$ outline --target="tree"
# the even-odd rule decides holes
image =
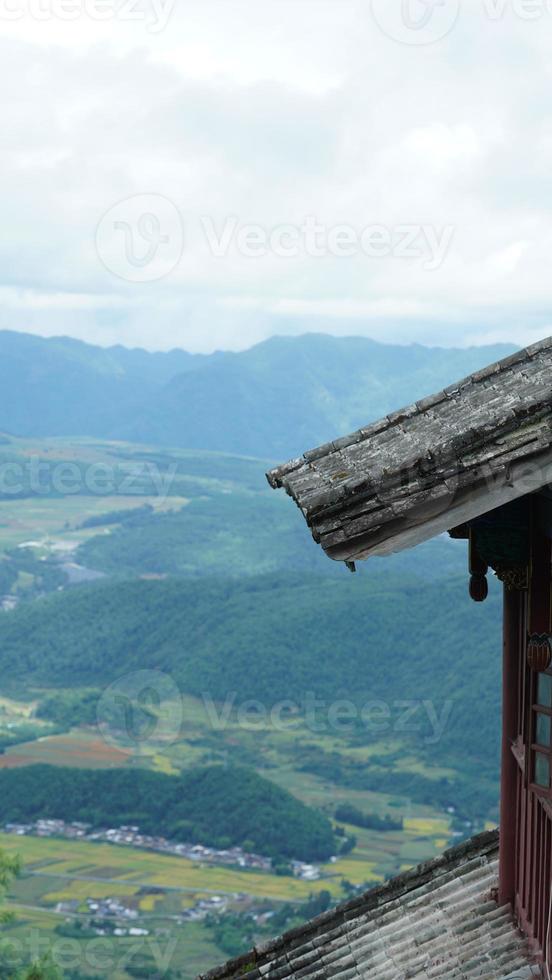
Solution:
[[[62,973],[53,961],[49,954],[30,964],[14,964],[12,957],[6,955],[6,951],[2,949],[0,953],[0,980],[63,980]],[[13,879],[21,873],[22,865],[19,856],[8,855],[4,850],[0,848],[0,904],[4,902],[7,890]],[[14,913],[4,909],[0,909],[0,923],[5,924],[12,922],[15,918]]]
[[[49,954],[39,959],[29,967],[25,968],[16,975],[14,980],[63,980],[63,974],[54,962]]]

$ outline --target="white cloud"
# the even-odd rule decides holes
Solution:
[[[435,44],[414,47],[387,38],[373,21],[368,0],[234,0],[177,0],[174,9],[153,0],[113,0],[112,17],[102,22],[90,15],[95,0],[0,0],[0,82],[4,94],[0,164],[0,195],[3,231],[0,247],[0,326],[46,333],[66,332],[100,343],[122,342],[153,347],[242,348],[278,329],[290,332],[321,329],[427,342],[469,343],[491,337],[526,342],[546,332],[552,319],[552,112],[549,106],[551,13],[545,3],[539,20],[524,19],[515,0],[465,2],[452,30]],[[416,258],[321,255],[247,257],[235,247],[218,259],[207,244],[202,218],[221,228],[231,215],[242,225],[258,225],[266,235],[281,225],[300,226],[309,215],[327,230],[342,224],[357,230],[380,224],[394,234],[404,225],[454,231],[449,248],[436,269]],[[104,214],[133,195],[154,195],[161,195],[179,210],[185,228],[184,253],[158,282],[126,282],[110,273],[95,250],[96,227]],[[134,211],[119,214],[107,265],[112,269],[114,250],[127,248],[127,264],[156,249],[158,233],[170,253],[167,229],[147,221],[137,237]],[[64,3],[79,13],[74,21],[52,15]],[[24,12],[17,20],[1,16],[7,8]]]
[[[523,240],[522,242],[516,242],[499,251],[494,253],[486,259],[485,266],[491,276],[496,277],[513,275],[516,271],[523,256],[531,244]]]

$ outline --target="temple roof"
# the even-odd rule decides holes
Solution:
[[[271,486],[284,488],[302,510],[314,537],[331,558],[352,562],[376,554],[385,554],[407,548],[552,482],[552,338],[548,338],[485,368],[438,392],[359,430],[309,452],[267,473]]]
[[[262,980],[330,980],[396,980],[429,978],[439,980],[522,980],[540,976],[538,968],[533,966],[526,940],[516,928],[510,906],[498,907],[497,900],[498,835],[492,832],[479,836],[339,907],[206,975],[205,980]]]

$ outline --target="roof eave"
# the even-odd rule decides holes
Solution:
[[[324,548],[327,555],[334,560],[351,562],[363,560],[373,556],[384,556],[406,550],[530,493],[535,492],[552,482],[552,446],[545,451],[511,464],[493,472],[491,477],[452,492],[444,483],[431,503],[410,510],[378,529],[373,528],[364,534]]]

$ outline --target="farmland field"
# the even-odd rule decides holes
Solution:
[[[97,947],[93,940],[72,939],[72,963],[94,975],[126,980],[125,959],[132,951],[137,957],[144,951],[170,950],[171,967],[187,980],[221,960],[221,952],[213,941],[212,933],[204,922],[177,923],[179,916],[198,902],[215,895],[225,901],[227,910],[242,913],[256,907],[277,909],[283,902],[305,903],[315,890],[326,889],[336,902],[346,896],[345,883],[375,885],[393,873],[435,853],[444,845],[449,832],[447,819],[417,807],[416,814],[406,819],[403,832],[380,833],[351,826],[344,828],[357,836],[358,844],[351,854],[321,868],[322,878],[314,883],[266,873],[213,866],[170,856],[104,844],[0,834],[0,847],[8,853],[19,853],[24,862],[24,873],[10,888],[7,904],[17,917],[5,934],[5,941],[45,942],[58,956],[60,923],[87,918],[87,900],[117,899],[138,912],[140,927],[148,931],[148,938],[132,944],[129,937],[108,936],[100,947],[109,966],[109,974],[94,969]],[[322,789],[312,777],[303,781],[303,798],[312,800]],[[357,804],[384,806],[384,800],[376,794],[358,794],[354,797]]]
[[[106,936],[82,940],[61,937],[54,931],[65,918],[56,913],[13,901],[9,905],[16,915],[15,921],[4,928],[0,942],[0,952],[4,955],[22,954],[32,960],[48,949],[52,950],[54,961],[64,970],[79,971],[80,975],[96,977],[100,980],[130,980],[126,967],[137,965],[144,959],[155,964],[162,975],[170,969],[183,980],[191,980],[210,966],[215,966],[221,960],[221,952],[214,943],[208,930],[200,923],[190,923],[178,928],[174,927],[169,920],[161,919],[149,936],[144,938],[116,937]]]
[[[54,930],[68,919],[85,918],[87,899],[118,898],[127,906],[138,910],[140,926],[150,932],[147,938],[132,943],[129,937],[107,937],[102,941],[72,939],[72,964],[94,973],[94,954],[100,950],[104,955],[98,962],[109,965],[109,973],[99,968],[98,975],[121,980],[128,977],[123,965],[129,952],[169,950],[171,968],[180,970],[178,976],[190,980],[201,970],[220,962],[221,955],[204,924],[200,922],[177,923],[178,916],[198,901],[216,895],[228,899],[228,907],[240,911],[259,903],[274,907],[286,901],[304,902],[312,891],[312,885],[292,878],[279,878],[273,875],[200,865],[186,860],[107,845],[34,838],[0,834],[0,846],[10,853],[18,852],[25,861],[24,875],[11,886],[7,907],[16,914],[16,921],[4,934],[4,944],[15,938],[19,942],[49,944],[57,957],[63,944]],[[342,893],[337,876],[323,884],[338,898]],[[59,903],[73,903],[75,911],[55,911]]]
[[[258,898],[269,898],[276,901],[305,900],[312,890],[312,884],[292,878],[251,871],[243,871],[197,863],[181,858],[104,844],[28,837],[15,838],[9,834],[0,834],[0,846],[12,853],[19,853],[24,860],[26,873],[49,877],[58,890],[61,882],[75,878],[96,883],[99,878],[106,881],[109,895],[120,885],[152,886],[194,894],[225,894],[246,893]],[[340,894],[340,876],[328,879],[327,887],[336,894]]]
[[[63,735],[44,736],[34,741],[20,744],[13,748],[9,748],[0,758],[0,769],[41,763],[53,765],[93,768],[111,768],[125,766],[132,761],[129,753],[108,744],[100,738],[96,731],[92,732],[79,730]]]
[[[268,713],[258,716],[198,695],[210,689],[230,665],[238,664],[226,691],[238,689],[245,674],[242,646],[254,636],[254,667],[270,664],[279,650],[279,616],[263,618],[258,576],[273,572],[277,604],[284,589],[297,589],[297,608],[290,602],[287,608],[296,619],[300,639],[293,642],[291,665],[303,653],[301,683],[306,693],[318,679],[318,638],[312,639],[302,610],[333,599],[333,582],[342,569],[325,562],[325,578],[308,585],[308,572],[322,562],[289,502],[267,493],[262,461],[222,454],[165,450],[87,439],[60,438],[43,440],[10,439],[0,453],[20,466],[24,485],[19,497],[0,491],[0,576],[11,561],[18,569],[0,596],[20,603],[15,612],[0,612],[4,624],[23,623],[8,651],[13,664],[30,662],[35,649],[48,666],[31,677],[6,670],[0,693],[0,771],[39,763],[80,769],[151,770],[171,776],[212,764],[249,769],[325,815],[335,829],[335,859],[318,866],[312,880],[292,876],[289,867],[272,873],[193,861],[129,847],[0,833],[0,846],[24,859],[24,874],[11,885],[8,903],[17,916],[4,935],[25,943],[35,934],[54,944],[76,943],[76,965],[83,975],[129,980],[123,963],[141,941],[111,934],[84,941],[72,934],[72,924],[90,920],[89,904],[115,899],[137,914],[140,928],[148,930],[149,959],[168,947],[174,975],[188,979],[227,958],[227,948],[217,944],[211,913],[195,920],[184,914],[218,895],[229,917],[273,916],[290,906],[293,925],[322,892],[332,904],[441,852],[461,836],[492,823],[493,809],[470,804],[469,819],[450,803],[464,774],[442,749],[438,759],[413,737],[312,724],[297,705],[276,723]],[[173,700],[148,706],[153,720],[182,708],[178,731],[152,734],[130,747],[118,728],[107,733],[98,723],[97,702],[113,679],[105,674],[115,666],[115,677],[154,667],[174,680],[181,660],[193,655],[196,673],[209,663],[219,644],[225,656],[213,659],[205,688],[182,683]],[[171,630],[173,609],[194,606],[185,585],[196,577],[198,603],[213,581],[222,581],[219,604],[239,601],[235,581],[245,582],[246,599],[233,625],[238,640],[227,643],[223,628],[202,646],[210,623],[200,619],[191,638],[186,626]],[[339,659],[356,637],[338,632],[338,643],[325,662],[327,689],[349,694],[352,682],[342,680]],[[103,577],[102,588],[60,581],[42,582],[41,565],[54,570],[81,562],[83,570]],[[142,598],[159,588],[169,588],[167,604],[138,620]],[[130,583],[145,588],[120,629],[117,618]],[[270,935],[270,917],[266,926],[244,925],[243,944]],[[89,944],[102,939],[109,966],[93,964]],[[369,599],[378,608],[395,601],[385,584]],[[355,809],[367,825],[336,818],[339,805]],[[87,650],[97,656],[89,678],[78,675]],[[457,552],[441,541],[439,555],[454,566]],[[79,473],[75,494],[59,487],[69,474]],[[405,692],[391,680],[383,694],[391,702]],[[32,487],[36,463],[44,464],[41,492]],[[213,600],[205,617],[216,625],[222,612]],[[440,564],[429,556],[423,568],[429,579]],[[89,489],[101,472],[109,479],[97,493]],[[42,710],[51,697],[59,699],[58,714]],[[355,626],[363,641],[369,618]],[[65,666],[53,681],[49,671],[63,662]],[[300,703],[299,681],[289,693]],[[25,628],[33,622],[34,642]],[[386,818],[393,829],[376,826]],[[53,610],[46,636],[47,610]],[[66,661],[59,653],[66,640]],[[144,638],[134,661],[130,657]]]
[[[386,752],[396,752],[398,742],[377,741],[366,747],[366,779],[362,788],[352,788],[301,769],[301,746],[307,742],[346,759],[359,753],[348,739],[311,733],[300,718],[292,718],[285,730],[269,723],[246,725],[231,714],[220,731],[213,727],[209,712],[213,708],[201,700],[188,696],[183,698],[183,723],[179,738],[173,742],[152,738],[136,752],[104,741],[96,727],[78,728],[64,734],[44,735],[32,741],[16,744],[0,756],[0,768],[40,763],[91,768],[143,767],[166,773],[176,773],[201,765],[219,762],[253,763],[258,772],[309,805],[321,809],[331,817],[335,807],[341,803],[351,804],[363,812],[379,815],[391,814],[403,820],[403,829],[395,831],[372,830],[346,825],[346,829],[358,841],[354,850],[347,858],[347,869],[341,874],[356,885],[378,882],[417,862],[437,854],[447,846],[451,838],[450,818],[434,807],[413,803],[408,797],[381,793],[370,788],[369,756],[385,757]],[[302,890],[282,891],[282,879],[277,879],[278,895],[298,898]],[[12,701],[12,712],[17,708],[26,721],[23,705]]]
[[[150,505],[156,513],[181,509],[193,498],[208,494],[250,493],[265,490],[262,462],[244,457],[198,451],[149,449],[145,446],[86,439],[57,438],[38,440],[10,437],[9,447],[0,446],[0,553],[29,542],[39,555],[74,551],[84,541],[101,533],[109,533],[112,521],[103,526],[101,517]],[[94,524],[83,527],[91,518]]]

